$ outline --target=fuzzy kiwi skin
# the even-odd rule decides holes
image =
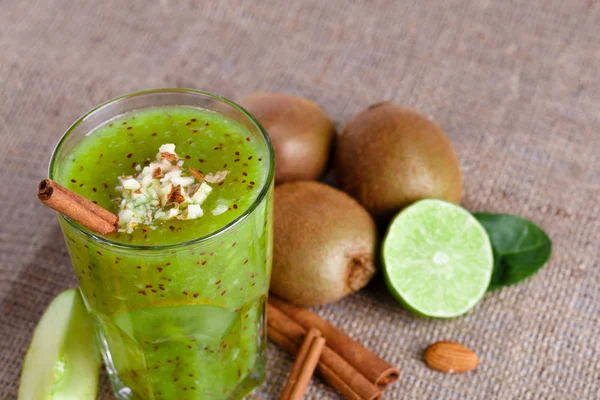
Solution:
[[[375,260],[377,245],[377,231],[375,223],[367,211],[348,195],[332,187],[318,182],[307,181],[285,183],[276,187],[275,191],[274,222],[274,243],[273,266],[271,281],[271,291],[290,302],[303,306],[321,305],[337,301],[343,297],[360,289],[368,283],[376,271]]]
[[[332,141],[335,135],[335,128],[333,123],[318,105],[311,101],[301,97],[278,93],[254,93],[240,100],[239,104],[251,113],[264,126],[272,141],[276,158],[275,179],[276,183],[298,180],[316,180],[322,175],[327,165]]]
[[[335,162],[336,179],[339,187],[357,199],[375,218],[379,222],[387,222],[402,208],[418,200],[425,198],[436,198],[459,204],[462,198],[463,182],[458,158],[446,134],[434,123],[415,111],[390,103],[379,103],[362,112],[349,122],[337,138],[335,154]]]

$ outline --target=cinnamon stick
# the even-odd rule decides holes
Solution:
[[[320,336],[313,339],[307,356],[299,374],[298,380],[295,384],[289,397],[289,400],[302,400],[306,391],[308,385],[320,358],[325,344],[325,338]]]
[[[325,343],[325,340],[317,329],[311,329],[306,336],[298,353],[296,360],[288,377],[287,382],[281,395],[280,400],[301,400],[303,397],[310,379],[313,374]]]
[[[321,361],[317,364],[317,369],[319,373],[327,383],[335,389],[348,400],[363,400],[363,398],[358,394],[334,372]],[[269,325],[268,330],[268,335],[269,339],[278,345],[283,349],[292,355],[296,355],[299,350],[299,346],[285,335]],[[377,390],[376,386],[374,390]]]
[[[38,197],[43,204],[59,212],[75,221],[93,232],[104,235],[116,232],[116,228],[114,224],[117,220],[117,216],[86,199],[72,192],[49,179],[43,179],[38,186]]]
[[[299,375],[302,368],[305,363],[313,341],[317,336],[322,336],[320,332],[316,329],[311,329],[307,334],[296,356],[296,359],[293,365],[279,400],[287,400],[289,397],[294,387],[298,380]]]
[[[57,189],[62,191],[72,198],[87,209],[100,217],[105,220],[112,225],[116,225],[118,220],[118,216],[113,213],[96,204],[82,196],[76,193],[69,190],[53,181],[49,179],[45,179],[44,181],[50,181],[45,184],[51,184]]]
[[[326,344],[323,350],[318,366],[318,370],[325,380],[348,399],[357,400],[376,400],[381,398],[381,389],[372,383],[344,359],[337,354]],[[269,338],[280,345],[285,350],[293,354],[297,353],[299,347],[302,342],[307,330],[289,317],[268,301],[267,308],[267,312],[268,334]]]
[[[352,365],[371,382],[372,382],[382,389],[399,379],[399,370],[391,364],[376,355],[357,342],[352,339],[336,327],[308,310],[288,303],[272,295],[269,298],[269,302],[306,329],[317,328],[321,331],[326,340],[329,347]]]

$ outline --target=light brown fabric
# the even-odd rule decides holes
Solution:
[[[36,183],[45,176],[50,153],[65,129],[86,110],[116,95],[140,89],[178,86],[204,89],[234,99],[257,90],[281,91],[305,96],[319,103],[340,127],[354,115],[375,101],[391,100],[416,109],[433,118],[448,133],[461,159],[466,193],[463,203],[468,209],[518,213],[540,224],[554,241],[554,255],[550,265],[525,284],[488,294],[476,309],[463,318],[446,321],[420,319],[401,308],[385,290],[379,278],[365,290],[318,312],[402,370],[401,380],[385,394],[388,399],[593,399],[600,393],[600,216],[600,3],[594,0],[502,1],[333,0],[311,1],[91,1],[85,2],[0,0],[0,217],[0,399],[15,399],[21,361],[39,316],[55,294],[76,284],[54,213],[40,205],[35,196]],[[428,369],[422,361],[424,347],[438,340],[457,340],[475,349],[482,361],[475,373],[446,375]],[[293,360],[269,344],[268,380],[250,399],[277,399]],[[307,399],[339,398],[321,379],[313,379]],[[111,399],[107,384],[103,384],[100,399]]]

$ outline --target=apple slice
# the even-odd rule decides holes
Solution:
[[[32,340],[24,360],[18,396],[18,400],[79,400],[96,399],[98,389],[99,371],[101,360],[99,349],[96,343],[93,322],[86,309],[78,290],[70,289],[59,294],[51,303],[40,320],[34,332]]]

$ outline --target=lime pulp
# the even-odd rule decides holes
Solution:
[[[436,199],[425,199],[417,202],[401,211],[393,220],[384,239],[383,250],[384,271],[388,287],[394,296],[409,309],[422,316],[442,318],[450,318],[462,315],[471,309],[482,299],[489,285],[493,266],[493,254],[488,235],[482,226],[468,211],[457,205]]]

